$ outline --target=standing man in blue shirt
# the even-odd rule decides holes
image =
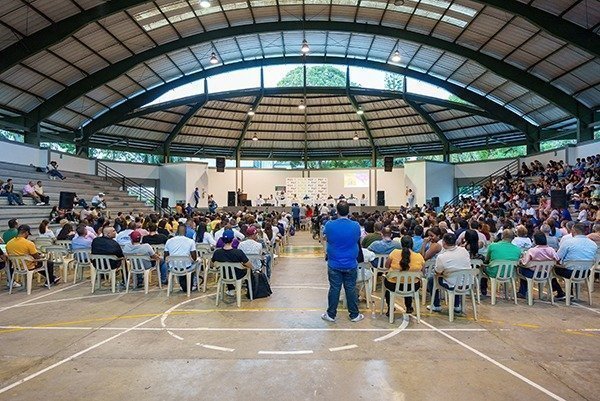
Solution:
[[[328,294],[328,308],[326,313],[322,314],[322,319],[331,322],[335,322],[342,284],[345,291],[349,313],[349,317],[352,322],[357,322],[365,318],[358,310],[358,299],[356,290],[357,268],[358,264],[357,259],[359,250],[360,228],[359,223],[348,219],[349,204],[343,199],[336,206],[338,218],[327,223],[323,232],[327,245],[326,249],[328,260],[328,277],[330,286]]]
[[[291,210],[293,219],[294,228],[298,230],[300,229],[300,208],[298,204],[294,203]]]

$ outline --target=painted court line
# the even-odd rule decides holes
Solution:
[[[354,344],[350,345],[337,347],[331,348],[329,348],[329,351],[334,352],[351,349],[358,348],[358,345]]]
[[[403,320],[399,327],[394,330],[391,332],[381,337],[377,338],[372,341],[376,342],[379,342],[384,341],[390,338],[395,336],[406,329],[409,323],[409,316],[404,314],[403,319]]]
[[[173,337],[181,341],[182,341],[185,339],[175,334],[170,330],[167,330],[167,333],[171,335]]]
[[[555,394],[549,390],[522,375],[483,353],[452,336],[428,323],[421,319],[421,323],[422,323],[445,337],[477,355],[524,382],[544,393],[555,400],[560,401],[566,401],[565,399]]]
[[[309,354],[313,354],[313,350],[299,350],[295,351],[258,351],[258,354],[263,355],[298,355]]]
[[[217,346],[206,344],[197,343],[196,345],[198,345],[204,348],[220,351],[227,352],[234,352],[235,350],[235,349]]]
[[[0,312],[11,309],[17,307],[24,306],[31,303],[36,300],[41,299],[46,297],[66,290],[80,285],[84,282],[80,282],[80,283],[73,284],[69,286],[55,291],[51,291],[45,294],[23,301],[19,303],[1,308],[0,307]]]
[[[130,328],[116,334],[112,336],[70,356],[43,369],[0,389],[0,394],[10,390],[47,372],[57,367],[101,346],[149,322],[159,317],[158,315],[157,315],[138,324]]]

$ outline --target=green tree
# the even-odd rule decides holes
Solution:
[[[450,155],[450,161],[454,163],[477,161],[483,161],[495,159],[512,158],[526,155],[526,146],[514,146],[510,147],[491,149],[487,149],[469,152],[455,153]]]
[[[324,66],[316,66],[306,67],[306,74],[307,86],[346,86],[346,73],[332,66]],[[287,73],[277,84],[278,87],[304,87],[303,66],[299,66]]]
[[[449,101],[461,104],[470,104],[459,97],[453,94],[450,94],[450,95],[448,98]]]
[[[384,77],[384,88],[388,90],[403,92],[404,88],[404,76],[399,74],[393,73],[386,73]]]

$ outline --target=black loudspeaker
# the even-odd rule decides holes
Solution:
[[[551,193],[551,205],[552,209],[567,208],[567,198],[566,191],[564,190],[552,190]]]
[[[391,172],[393,168],[393,157],[385,157],[384,160],[384,171],[387,172]]]
[[[250,200],[242,200],[241,202],[241,206],[251,207],[252,205],[252,201]]]
[[[439,197],[432,197],[431,199],[431,203],[433,207],[438,207],[440,206],[440,202]]]
[[[234,191],[228,191],[228,195],[227,200],[228,198],[227,205],[230,207],[236,206],[236,192]]]
[[[161,208],[168,208],[169,206],[169,198],[165,197],[162,197],[161,202]]]
[[[76,198],[76,193],[72,192],[63,192],[61,191],[59,195],[59,209],[65,209],[69,210],[73,208],[74,202],[75,196]]]
[[[385,206],[385,191],[377,191],[377,206]]]
[[[217,157],[216,160],[216,166],[217,172],[224,172],[225,170],[225,158],[223,157]]]

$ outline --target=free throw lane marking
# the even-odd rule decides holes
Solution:
[[[337,347],[331,348],[329,348],[329,351],[334,352],[351,349],[358,348],[358,345],[354,344],[350,345]]]
[[[452,341],[460,345],[465,348],[510,374],[544,393],[555,400],[560,401],[566,401],[565,399],[555,394],[549,390],[536,383],[485,354],[479,351],[454,337],[445,332],[422,320],[420,322]]]
[[[313,350],[297,350],[295,351],[258,351],[259,356],[260,355],[298,355],[309,354],[313,354]]]

